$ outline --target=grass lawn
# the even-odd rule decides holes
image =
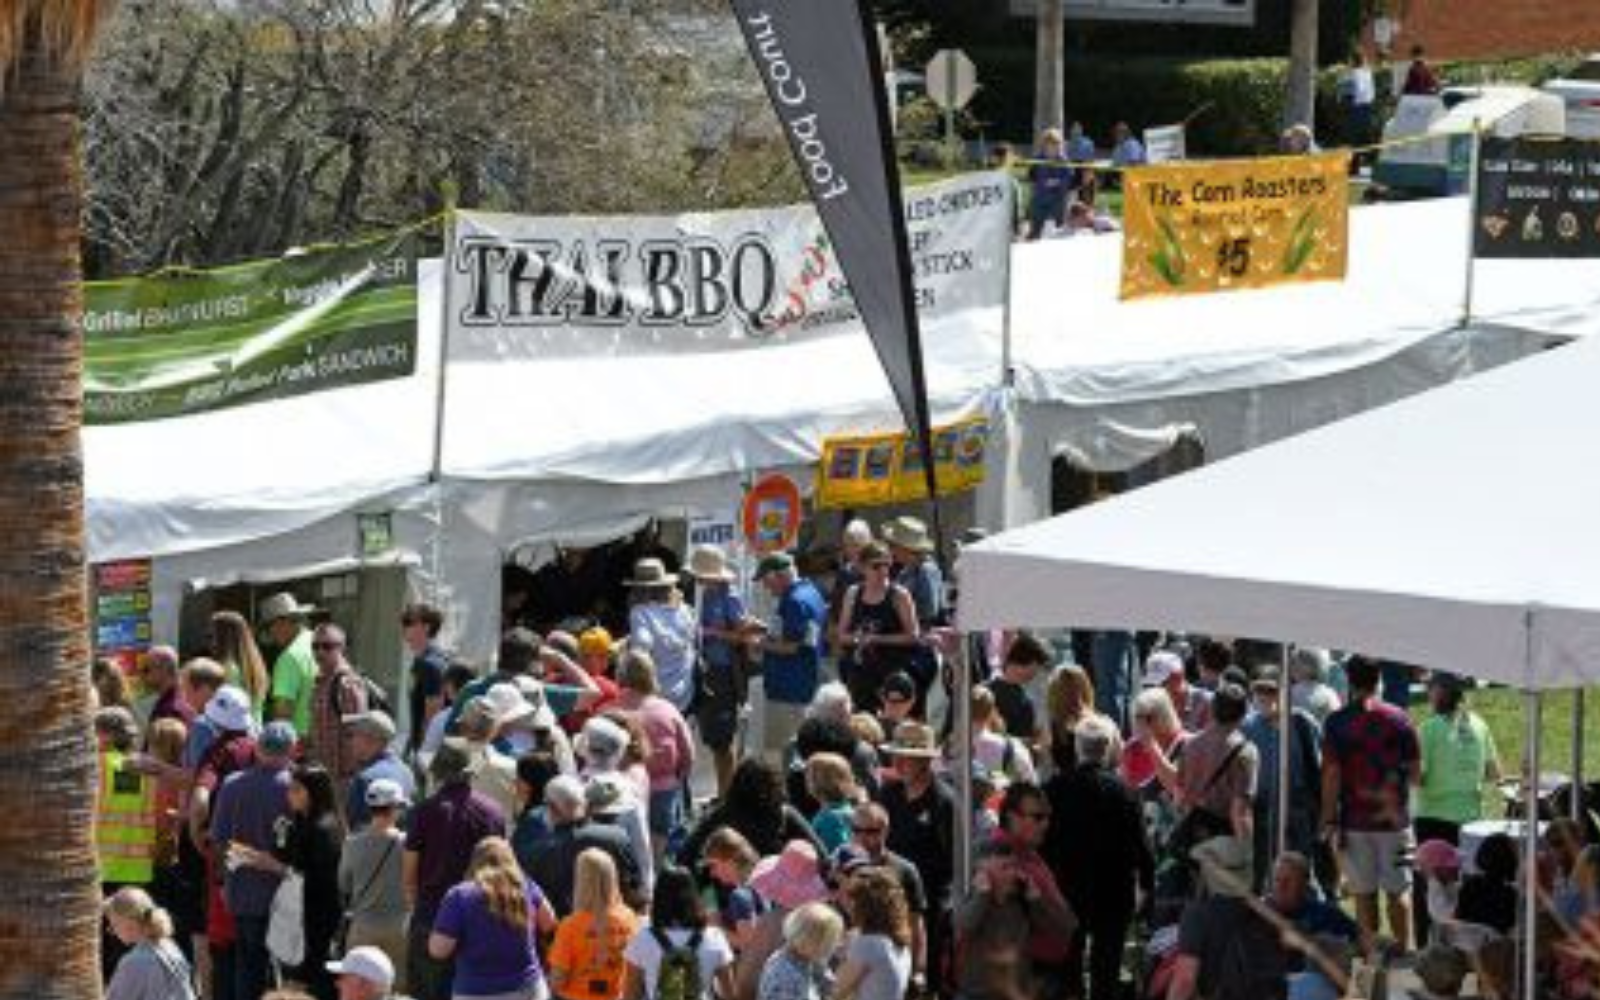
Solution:
[[[1496,687],[1478,689],[1468,694],[1468,705],[1484,718],[1493,733],[1503,770],[1508,776],[1520,771],[1526,731],[1522,694],[1514,690]],[[1544,695],[1542,713],[1541,771],[1571,773],[1574,728],[1572,717],[1573,696],[1571,692],[1557,692]],[[1595,720],[1600,719],[1600,688],[1586,690],[1584,702],[1586,712],[1583,768],[1586,781],[1600,779],[1600,737],[1596,736]],[[1426,705],[1413,707],[1413,717],[1420,721],[1428,712]],[[1489,815],[1498,816],[1500,811],[1497,805]]]

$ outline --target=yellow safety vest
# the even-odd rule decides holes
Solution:
[[[155,784],[152,779],[124,767],[124,753],[114,750],[102,750],[99,761],[100,780],[97,802],[96,841],[100,881],[112,884],[148,884],[153,880],[157,833],[156,826]]]

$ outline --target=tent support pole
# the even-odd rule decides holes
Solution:
[[[1572,748],[1571,781],[1569,799],[1569,817],[1576,822],[1583,823],[1585,819],[1584,782],[1584,735],[1583,731],[1585,711],[1584,691],[1580,688],[1573,691],[1572,722]]]
[[[443,604],[442,551],[446,517],[442,469],[445,423],[445,410],[450,349],[450,333],[452,314],[451,295],[454,242],[456,238],[456,221],[454,195],[448,192],[443,227],[444,244],[441,267],[442,285],[440,299],[440,342],[435,395],[435,419],[431,466],[429,479],[433,496],[434,530],[430,548],[431,599],[436,606]]]
[[[1003,312],[1002,316],[1000,385],[1008,389],[1014,386],[1015,382],[1012,360],[1012,257],[1014,242],[1008,238],[1003,259]],[[1010,199],[1016,199],[1016,185],[1008,180],[1007,184],[1010,191]],[[1015,209],[1013,205],[1012,218],[1015,219]]]
[[[972,667],[968,649],[970,645],[968,634],[960,631],[953,646],[954,672],[950,710],[952,714],[956,746],[955,788],[957,803],[955,841],[956,856],[954,862],[956,900],[963,900],[969,895],[972,882],[973,801],[972,772],[973,751],[970,715]]]
[[[1467,224],[1466,269],[1461,324],[1464,329],[1471,323],[1474,297],[1475,271],[1476,206],[1478,194],[1478,177],[1481,152],[1482,123],[1475,118],[1472,125],[1467,194],[1468,198]]]
[[[1541,750],[1541,693],[1529,690],[1524,696],[1527,731],[1526,736],[1524,791],[1524,844],[1522,852],[1525,885],[1523,894],[1522,989],[1524,1000],[1537,1000],[1537,973],[1536,926],[1539,907],[1539,889],[1537,865],[1531,862],[1538,856],[1538,835],[1539,778]]]
[[[1281,660],[1278,697],[1279,701],[1278,772],[1277,800],[1274,805],[1276,857],[1289,850],[1290,773],[1291,761],[1290,743],[1293,732],[1293,725],[1289,675],[1290,645],[1286,642],[1281,645]]]

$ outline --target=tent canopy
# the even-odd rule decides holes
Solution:
[[[1371,365],[1460,324],[1466,300],[1469,199],[1455,198],[1361,207],[1350,212],[1349,272],[1345,281],[1287,285],[1235,293],[1173,296],[1124,301],[1119,298],[1122,239],[1079,237],[1018,245],[1013,251],[1011,334],[1023,399],[1088,407],[1305,381]],[[1493,260],[1476,263],[1471,316],[1478,322],[1565,337],[1586,336],[1600,329],[1600,261]]]
[[[1005,533],[964,551],[960,565],[962,627],[971,629],[1013,626],[1155,627],[1292,640],[1381,655],[1533,689],[1568,687],[1600,679],[1600,476],[1588,435],[1600,422],[1600,344],[1584,340],[1061,517]]]

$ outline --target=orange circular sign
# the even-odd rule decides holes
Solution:
[[[797,539],[802,515],[802,495],[799,487],[790,477],[780,474],[770,474],[763,477],[746,493],[741,510],[741,523],[746,542],[756,554],[764,555],[792,548]]]

